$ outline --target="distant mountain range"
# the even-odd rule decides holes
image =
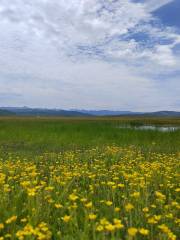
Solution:
[[[2,110],[2,113],[5,113],[6,110],[7,114],[8,115],[25,116],[63,116],[68,117],[75,116],[79,117],[84,116],[88,116],[90,115],[82,112],[81,112],[70,110],[52,109],[37,108],[19,107],[4,107],[0,108],[0,116]],[[2,115],[6,115],[4,114],[2,114]]]
[[[170,117],[180,117],[180,112],[174,111],[156,111],[158,112],[145,113],[140,115],[152,116],[150,115],[154,116],[167,117],[169,116]]]
[[[161,117],[180,117],[180,112],[172,111],[167,111],[147,112],[141,112],[121,111],[100,110],[83,110],[75,109],[71,110],[53,109],[38,108],[18,107],[1,107],[0,110],[0,116],[40,116],[54,116],[75,117],[80,117],[107,116],[134,116]]]
[[[133,114],[132,112],[128,111],[118,111],[102,110],[76,110],[74,111],[79,111],[83,113],[95,116],[107,116],[122,115],[128,115]]]
[[[78,110],[78,111],[94,116],[157,116],[162,117],[160,116],[169,117],[180,117],[180,112],[174,111],[166,111],[148,112],[139,112],[123,111],[119,111],[101,110]]]

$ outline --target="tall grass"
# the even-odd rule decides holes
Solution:
[[[125,119],[110,118],[104,119],[100,118],[92,119],[58,119],[46,118],[42,119],[30,118],[0,118],[0,240],[10,239],[15,240],[107,240],[179,240],[179,231],[180,222],[178,217],[179,203],[179,190],[180,130],[172,132],[163,132],[151,130],[139,130],[128,128],[118,128],[123,124],[178,124],[178,120],[142,119]]]
[[[145,151],[150,151],[148,150],[171,152],[179,151],[180,141],[180,131],[168,132],[163,132],[151,130],[144,130],[139,131],[134,129],[126,129],[118,128],[122,123],[122,121],[116,119],[104,120],[103,119],[97,120],[59,119],[30,119],[0,119],[0,140],[1,148],[5,151],[17,151],[33,153],[40,153],[46,151],[54,151],[58,152],[64,149],[70,149],[87,148],[95,146],[110,145],[114,144],[118,146],[123,146],[134,145],[139,147]],[[147,119],[144,123],[141,118],[141,124],[146,123]]]

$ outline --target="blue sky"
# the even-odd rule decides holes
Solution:
[[[180,110],[180,24],[180,0],[174,0],[80,0],[33,0],[29,1],[21,0],[0,0],[0,106],[18,106],[41,107],[72,109],[70,108],[123,110],[142,111],[173,110]]]
[[[154,12],[155,16],[157,16],[162,22],[164,24],[168,26],[170,26],[180,28],[180,2],[177,0],[175,1],[173,1],[166,5],[165,5],[159,9],[158,9]]]

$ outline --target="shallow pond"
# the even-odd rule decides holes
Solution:
[[[180,130],[180,126],[159,126],[149,125],[133,126],[128,125],[126,126],[119,126],[119,128],[124,128],[124,129],[126,128],[140,130],[151,130],[165,132],[173,132],[177,130]]]

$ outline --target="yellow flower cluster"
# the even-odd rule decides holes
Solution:
[[[0,240],[7,239],[17,239],[21,240],[36,239],[42,240],[59,239],[105,239],[109,240],[114,239],[161,239],[174,240],[178,239],[180,220],[178,217],[178,212],[180,208],[178,196],[179,192],[179,176],[178,167],[180,163],[180,154],[176,153],[172,154],[158,153],[149,152],[144,154],[138,149],[134,147],[127,147],[123,148],[114,146],[84,150],[65,151],[60,153],[45,153],[40,156],[30,157],[23,157],[10,154],[0,160]]]
[[[106,218],[102,218],[98,224],[97,225],[96,230],[99,232],[103,231],[112,232],[116,230],[120,230],[120,229],[124,228],[124,225],[123,225],[121,220],[116,218],[113,219],[113,223],[109,222]]]
[[[16,236],[19,240],[23,240],[28,238],[26,237],[30,237],[31,239],[35,237],[36,239],[41,240],[46,240],[51,239],[51,233],[48,228],[46,223],[42,222],[43,223],[40,223],[37,227],[33,228],[34,227],[29,224],[25,225],[25,227],[21,230],[17,231]]]

